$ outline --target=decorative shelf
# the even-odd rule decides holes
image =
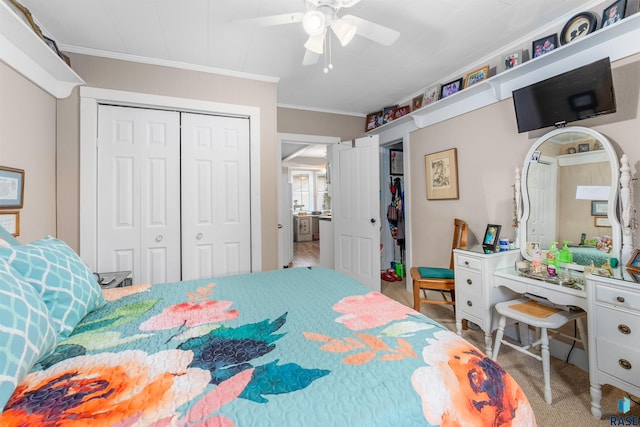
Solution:
[[[0,1],[0,60],[56,98],[60,99],[68,97],[74,88],[85,83],[54,51],[50,49],[47,45],[4,1]]]
[[[386,133],[392,129],[403,125],[413,129],[426,127],[503,100],[512,96],[512,91],[609,56],[612,62],[640,52],[640,13],[636,13],[612,25],[594,32],[577,41],[561,46],[548,53],[505,71],[450,96],[423,107],[402,117],[368,132],[369,135]]]

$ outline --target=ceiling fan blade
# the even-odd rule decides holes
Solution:
[[[369,39],[386,46],[389,46],[397,40],[400,34],[399,32],[390,28],[365,20],[352,15],[346,15],[341,18],[347,22],[357,27],[356,34]]]
[[[262,27],[271,26],[281,25],[293,23],[297,23],[302,22],[304,15],[303,13],[294,12],[292,13],[253,18],[235,21],[235,22],[244,24],[249,25]]]
[[[319,61],[320,55],[308,49],[305,49],[305,53],[302,64],[305,65],[311,65],[315,64]]]

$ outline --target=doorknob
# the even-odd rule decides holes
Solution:
[[[283,227],[283,225],[281,224],[277,224],[277,228],[280,229],[284,228]]]
[[[376,219],[375,218],[371,218],[370,221],[373,225],[374,224],[376,223]]]
[[[198,240],[202,239],[203,235],[202,233],[198,233],[196,236],[197,241]]]
[[[158,242],[162,241],[164,237],[162,234],[160,234],[156,236],[155,240]]]

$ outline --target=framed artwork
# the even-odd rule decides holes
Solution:
[[[432,200],[458,199],[457,149],[454,148],[425,155],[426,187],[427,199]]]
[[[487,65],[472,71],[466,74],[465,79],[464,87],[466,88],[487,79],[489,75],[489,71],[490,69],[489,65]]]
[[[637,283],[640,283],[640,272],[637,270],[627,269],[627,271],[631,276],[633,280]]]
[[[627,263],[626,265],[627,269],[634,270],[640,270],[640,249],[635,249],[631,257]]]
[[[523,49],[517,50],[502,54],[500,60],[498,64],[498,71],[501,72],[512,68],[523,63]]]
[[[597,227],[611,227],[611,223],[608,217],[606,216],[596,216],[598,217],[594,217],[594,226]]]
[[[365,132],[370,131],[381,125],[382,114],[382,110],[377,112],[371,113],[367,115],[366,119],[366,123]]]
[[[410,105],[404,105],[406,106],[397,107],[395,111],[395,119],[397,119],[401,117],[410,113],[411,112],[411,108]]]
[[[423,100],[423,106],[428,105],[438,100],[440,95],[440,85],[434,85],[426,89]]]
[[[24,170],[23,170],[0,166],[0,208],[23,208],[24,184]]]
[[[601,28],[603,28],[613,24],[623,19],[625,13],[626,3],[627,0],[618,0],[613,3],[603,10]]]
[[[495,251],[499,237],[501,228],[501,225],[492,224],[488,224],[483,238],[482,245],[485,250],[490,250]]]
[[[578,145],[578,152],[588,152],[590,147],[589,148],[589,143],[581,143],[579,144]]]
[[[594,216],[607,216],[608,212],[608,201],[592,201],[591,204],[591,215]]]
[[[413,98],[412,103],[412,111],[414,111],[420,109],[423,105],[424,98],[424,94],[421,94]]]
[[[404,175],[403,168],[403,151],[396,149],[390,149],[390,175]]]
[[[590,12],[582,12],[572,17],[564,26],[560,34],[560,41],[563,45],[582,38],[594,31],[597,27],[597,19],[596,15]]]
[[[395,114],[397,106],[397,105],[385,107],[383,111],[382,125],[390,122],[394,120],[395,118]]]
[[[443,99],[458,92],[463,89],[463,77],[460,78],[441,85],[440,90],[439,99]]]
[[[553,50],[557,47],[558,43],[558,38],[556,33],[552,34],[532,42],[532,50],[533,54],[532,57],[535,58],[540,56]]]
[[[0,225],[9,233],[16,237],[20,235],[20,222],[19,211],[0,211]]]
[[[531,156],[531,157],[530,161],[536,163],[540,161],[541,153],[540,151],[534,151]]]

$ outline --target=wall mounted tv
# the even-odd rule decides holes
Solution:
[[[592,63],[513,91],[513,99],[519,133],[525,132],[552,126],[560,127],[567,123],[605,114],[616,112],[616,103],[609,57]]]

